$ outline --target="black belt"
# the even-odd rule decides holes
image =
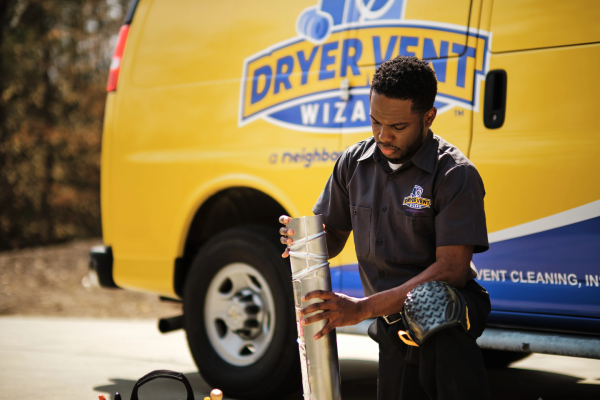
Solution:
[[[402,319],[401,313],[398,312],[393,314],[381,316],[389,325],[391,325],[398,322]]]

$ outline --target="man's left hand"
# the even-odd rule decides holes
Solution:
[[[328,321],[327,325],[313,337],[316,340],[324,336],[337,327],[354,325],[364,320],[363,316],[362,303],[363,299],[353,298],[339,293],[317,290],[306,294],[301,300],[307,302],[312,299],[320,299],[324,301],[309,305],[300,311],[300,315],[303,316],[319,311],[323,312],[302,319],[302,325],[307,325],[324,319]]]

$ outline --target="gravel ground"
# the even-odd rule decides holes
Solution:
[[[106,318],[156,318],[181,314],[181,304],[160,301],[157,296],[121,290],[111,290],[90,287],[87,275],[88,254],[91,247],[101,243],[100,239],[74,241],[67,244],[0,252],[0,315],[60,316]]]

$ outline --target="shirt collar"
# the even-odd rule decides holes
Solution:
[[[429,129],[428,133],[422,145],[418,151],[414,155],[411,160],[416,166],[430,173],[434,173],[435,164],[437,157],[436,157],[438,146],[437,140],[434,139],[432,130]]]
[[[433,137],[433,133],[431,129],[429,129],[428,133],[422,145],[409,161],[410,161],[418,167],[430,173],[434,172],[436,157],[433,153],[437,153],[437,149],[438,147],[437,142]],[[377,146],[375,140],[373,139],[372,143],[365,151],[358,161],[362,161],[371,158],[375,159]],[[403,164],[403,166],[408,163],[408,161]],[[400,169],[405,169],[401,167]]]
[[[375,140],[371,137],[372,142],[370,146],[368,146],[368,147],[363,154],[358,160],[359,162],[365,160],[369,158],[372,158],[375,152],[375,150],[377,147]]]

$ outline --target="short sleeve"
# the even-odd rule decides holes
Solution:
[[[476,168],[471,164],[459,164],[446,172],[434,198],[434,207],[438,213],[435,218],[436,246],[463,245],[474,245],[474,253],[486,252],[489,248],[484,203],[485,192],[483,182]]]
[[[313,209],[315,215],[322,214],[325,225],[341,231],[352,231],[352,226],[349,208],[349,194],[346,186],[348,166],[347,164],[349,152],[345,151],[336,162],[333,171]]]

